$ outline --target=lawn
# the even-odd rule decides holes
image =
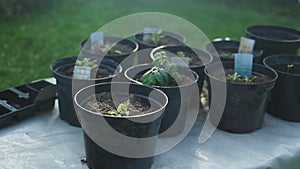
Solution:
[[[7,18],[0,17],[0,30],[1,34],[0,43],[0,55],[1,65],[0,70],[1,78],[0,89],[2,89],[37,79],[50,77],[52,76],[49,66],[51,62],[59,58],[78,55],[80,50],[79,46],[79,42],[107,23],[123,16],[134,13],[151,11],[169,13],[183,18],[189,21],[198,27],[211,39],[227,36],[238,40],[241,36],[245,36],[245,28],[250,25],[257,24],[272,24],[283,25],[295,28],[300,30],[300,3],[295,0],[267,0],[263,1],[257,0],[248,1],[228,0],[187,0],[183,1],[175,0],[150,0],[152,1],[141,0],[63,0],[38,10],[20,15],[14,15]]]

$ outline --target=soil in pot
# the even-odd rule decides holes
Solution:
[[[127,44],[116,43],[108,42],[106,44],[102,45],[95,45],[93,49],[92,50],[90,45],[89,45],[84,49],[88,51],[90,51],[89,52],[102,55],[106,54],[107,55],[119,55],[129,53],[133,51],[134,49],[133,47]],[[89,42],[88,44],[90,44]]]
[[[160,36],[158,39],[154,40],[153,41],[153,36],[158,36],[158,34],[148,34],[146,35],[150,37],[146,39],[143,39],[144,35],[144,33],[137,33],[135,36],[135,40],[140,44],[142,49],[148,48],[152,48],[163,45],[178,44],[182,44],[184,40],[184,37],[181,35],[173,32],[165,31],[161,31],[163,32],[159,34]]]
[[[139,53],[138,62],[139,64],[148,63],[152,63],[152,61],[150,57],[149,58],[152,49],[163,45],[170,45],[175,44],[180,45],[184,43],[185,38],[181,35],[177,33],[168,31],[162,31],[160,35],[162,35],[162,36],[157,42],[153,42],[152,37],[151,39],[151,34],[146,34],[150,36],[150,38],[146,39],[143,38],[145,34],[143,33],[139,33],[135,34],[134,38],[135,40],[139,45]]]
[[[242,84],[255,84],[264,83],[270,81],[271,79],[270,77],[260,74],[255,73],[249,76],[242,76],[238,74],[232,69],[226,69],[225,71],[226,81],[228,82]],[[221,72],[214,74],[213,76],[218,79],[222,79],[223,75]]]
[[[213,103],[217,103],[219,104],[225,102],[225,106],[220,121],[218,119],[220,112],[211,112],[209,117],[211,122],[220,129],[231,132],[238,133],[246,133],[254,131],[261,127],[261,126],[268,101],[268,96],[270,91],[273,87],[277,78],[277,73],[271,69],[259,64],[254,64],[253,69],[253,75],[249,76],[241,76],[237,74],[233,71],[234,63],[232,62],[223,62],[226,78],[225,80],[223,75],[224,75],[220,69],[221,64],[214,64],[207,67],[205,71],[206,74],[209,79],[209,93],[211,102],[210,106],[212,105],[217,106]],[[217,95],[222,92],[220,90],[226,84],[226,100],[221,100]],[[211,100],[213,90],[218,91],[213,100]],[[213,82],[215,86],[212,90],[211,85]],[[210,109],[214,109],[211,106]]]
[[[299,92],[300,80],[300,57],[295,55],[280,54],[278,55],[269,56],[264,59],[264,64],[272,68],[277,72],[279,76],[275,86],[272,90],[271,95],[270,103],[268,106],[267,112],[272,115],[281,118],[285,120],[296,122],[300,122],[300,96]]]
[[[102,78],[109,77],[113,75],[113,72],[104,68],[100,68],[96,69],[92,69],[92,73],[90,74],[95,75],[96,75],[97,80],[98,78]],[[74,66],[70,67],[64,70],[63,69],[59,71],[60,74],[64,76],[67,76],[73,78]]]
[[[233,61],[234,59],[234,54],[237,53],[239,48],[240,42],[235,40],[231,40],[229,41],[215,41],[210,43],[205,46],[206,50],[212,54],[214,58],[214,62],[218,61],[217,60],[216,58],[218,57],[222,60],[220,61]],[[255,63],[261,63],[261,57],[263,53],[263,51],[261,50],[254,49],[253,54],[253,59]],[[216,52],[218,53],[215,53]]]
[[[122,67],[126,68],[132,65],[134,60],[134,57],[126,58],[130,55],[134,53],[138,50],[139,46],[137,43],[131,40],[122,38],[120,37],[109,36],[105,36],[104,40],[104,44],[95,44],[92,49],[92,45],[90,39],[86,39],[80,42],[81,52],[83,56],[104,56],[107,58],[111,59],[120,64],[122,61]],[[123,59],[127,58],[126,62],[124,64]]]
[[[111,93],[107,92],[103,92],[96,95],[90,96],[87,100],[87,102],[83,107],[90,111],[98,113],[103,115],[120,116],[118,117],[127,116],[133,116],[145,114],[149,113],[155,110],[155,108],[150,106],[143,100],[141,98],[135,97],[131,95],[129,100],[128,97],[126,97],[121,95],[117,96],[114,97],[114,101],[112,98]],[[121,109],[123,106],[126,110]]]

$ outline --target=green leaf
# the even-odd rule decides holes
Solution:
[[[153,72],[154,74],[155,79],[159,82],[160,86],[161,85],[165,84],[164,78],[162,77],[161,73],[157,70]]]
[[[110,110],[112,111],[108,111],[107,114],[112,115],[116,115],[118,113],[114,110]]]

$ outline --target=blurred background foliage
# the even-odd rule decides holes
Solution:
[[[52,77],[49,65],[55,60],[67,56],[76,56],[80,51],[79,42],[107,23],[125,15],[140,12],[162,12],[172,14],[183,18],[189,21],[195,25],[207,35],[210,40],[219,37],[230,37],[233,39],[240,39],[241,36],[245,36],[245,28],[250,25],[257,24],[271,24],[282,25],[299,29],[300,27],[300,3],[296,0],[253,0],[249,1],[243,0],[153,0],[45,0],[0,0],[0,58],[1,62],[0,71],[0,90],[5,88],[41,78]]]

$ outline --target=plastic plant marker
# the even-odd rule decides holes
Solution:
[[[255,40],[247,38],[241,37],[240,45],[239,46],[238,53],[244,53],[249,54],[253,53],[254,46],[255,44]]]
[[[234,71],[243,76],[248,76],[252,75],[253,58],[253,54],[235,54],[234,67]]]
[[[156,33],[160,32],[159,31],[159,29],[157,28],[144,28],[144,30],[143,41],[144,41],[148,40],[152,38],[151,35],[151,34]]]
[[[91,74],[92,68],[90,67],[78,66],[74,66],[74,75],[73,75],[75,79],[89,79],[91,78]]]

